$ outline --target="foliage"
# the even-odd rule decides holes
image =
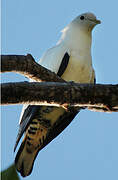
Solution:
[[[19,177],[16,171],[16,169],[14,165],[15,164],[12,165],[3,171],[1,173],[1,180],[19,180]]]

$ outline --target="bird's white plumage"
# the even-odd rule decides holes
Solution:
[[[96,19],[95,15],[91,13],[86,13],[81,15],[76,18],[62,31],[62,35],[56,46],[48,50],[42,57],[39,62],[43,66],[52,71],[59,74],[64,80],[69,81],[73,81],[81,83],[94,83],[95,75],[92,65],[91,51],[92,31],[95,25],[100,23],[100,21]],[[53,139],[60,133],[63,131],[76,115],[79,112],[75,109],[71,108],[71,112],[66,112],[65,108],[59,107],[37,106],[29,106],[25,105],[22,111],[20,121],[20,126],[18,135],[15,147],[15,149],[23,133],[26,132],[22,143],[17,153],[15,160],[15,164],[17,169],[23,177],[28,176],[31,172],[33,167],[34,161],[39,151],[49,143]],[[61,73],[59,73],[60,69],[61,66]]]
[[[65,53],[68,52],[68,49],[61,44],[59,44],[52,48],[47,51],[46,52],[42,57],[39,62],[41,65],[50,70],[53,72],[57,73],[62,60]]]
[[[79,16],[78,16],[69,24],[61,31],[62,33],[60,40],[57,43],[57,45],[47,50],[41,58],[39,62],[41,65],[50,70],[53,72],[57,73],[64,55],[67,52],[69,54],[70,58],[68,67],[65,73],[62,77],[63,78],[68,81],[73,81],[83,83],[87,83],[92,82],[91,78],[94,79],[92,76],[94,71],[92,66],[91,49],[91,39],[92,41],[91,34],[92,30],[95,25],[101,21],[97,20],[95,15],[91,13],[85,13],[83,14]],[[20,123],[24,112],[28,105],[24,105],[21,114],[19,123]],[[81,21],[80,18],[81,16],[85,16],[85,21]]]
[[[56,46],[52,48],[47,51],[46,52],[40,60],[39,62],[41,65],[54,72],[57,73],[60,65],[65,53],[67,52],[68,53],[70,57],[69,62],[70,65],[71,63],[71,67],[69,67],[69,71],[68,78],[64,80],[73,80],[77,82],[83,82],[83,79],[85,82],[89,82],[91,78],[92,73],[92,69],[91,50],[91,31],[87,31],[87,30],[84,26],[83,29],[79,28],[78,24],[71,22],[67,27],[62,30],[62,35]],[[89,78],[83,78],[82,74],[83,74],[86,73]],[[73,79],[73,75],[78,76],[80,73],[80,75],[77,81],[74,77]],[[83,70],[84,68],[84,72]],[[82,81],[81,79],[82,77]]]

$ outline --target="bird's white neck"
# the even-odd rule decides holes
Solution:
[[[66,47],[68,47],[70,49],[74,49],[78,50],[82,51],[80,50],[89,51],[90,53],[91,45],[91,31],[87,30],[89,31],[85,31],[84,29],[78,28],[78,26],[74,26],[70,24],[62,31],[62,35],[58,43],[59,44],[61,43],[66,45]]]

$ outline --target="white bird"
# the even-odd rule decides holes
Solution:
[[[100,20],[98,20],[94,14],[90,13],[85,13],[78,16],[69,24],[63,29],[61,37],[56,46],[46,51],[46,52],[40,60],[39,63],[43,66],[52,71],[62,78],[67,81],[73,81],[79,83],[95,83],[95,75],[94,70],[92,64],[91,49],[92,35],[92,31],[94,27],[98,24],[100,24]],[[15,160],[16,169],[20,172],[23,177],[28,176],[31,172],[33,167],[34,161],[39,151],[55,138],[58,134],[62,132],[74,118],[79,111],[74,108],[70,108],[70,111],[67,112],[65,109],[59,107],[39,106],[29,105],[24,107],[21,114],[20,127],[15,146],[15,150],[18,143],[23,133],[25,133],[23,141],[17,153]]]

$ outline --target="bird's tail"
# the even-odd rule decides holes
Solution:
[[[15,165],[18,172],[20,172],[20,174],[24,177],[30,175],[30,174],[32,171],[33,166],[35,158],[36,158],[38,151],[38,149],[32,151],[28,151],[27,146],[25,138],[21,145],[17,153],[15,160]]]

